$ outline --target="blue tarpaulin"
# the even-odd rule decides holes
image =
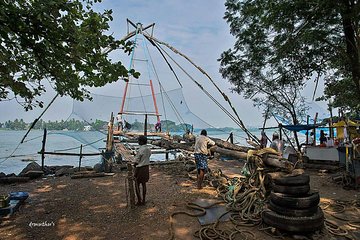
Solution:
[[[282,127],[288,130],[293,131],[297,131],[297,132],[305,130],[311,130],[316,128],[320,126],[312,124],[305,124],[303,125],[282,125]]]

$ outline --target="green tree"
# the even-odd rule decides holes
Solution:
[[[108,55],[113,51],[119,48],[128,53],[131,49],[131,43],[117,40],[111,35],[105,35],[109,28],[109,23],[112,19],[112,10],[106,10],[102,13],[98,13],[92,10],[93,3],[102,0],[50,0],[46,1],[40,0],[14,0],[10,1],[0,1],[0,90],[0,101],[14,97],[28,110],[36,106],[42,107],[43,103],[37,99],[45,91],[44,80],[49,81],[52,87],[61,95],[68,95],[77,100],[91,99],[86,87],[99,87],[111,82],[116,81],[121,77],[125,77],[129,74],[137,75],[132,69],[129,73],[121,62],[112,62]]]
[[[263,94],[262,99],[263,104],[268,93],[273,93],[270,98],[281,96],[281,92],[271,91],[272,85],[281,90],[299,91],[303,88],[307,81],[312,80],[318,81],[321,77],[325,79],[325,92],[324,99],[333,98],[333,106],[337,107],[360,108],[360,71],[359,50],[360,46],[359,29],[359,14],[360,6],[358,0],[342,1],[312,0],[307,1],[299,0],[275,0],[271,1],[263,0],[227,0],[225,4],[226,10],[224,17],[229,24],[231,34],[235,36],[236,40],[234,47],[224,52],[220,57],[222,75],[235,85],[234,90],[240,93],[244,93],[245,97],[257,100],[259,95]],[[294,92],[283,99],[296,97],[301,95]],[[284,110],[289,110],[284,106]]]

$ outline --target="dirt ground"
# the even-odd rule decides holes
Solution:
[[[174,211],[185,210],[186,203],[201,199],[216,199],[216,190],[209,186],[198,190],[194,181],[189,179],[183,163],[167,165],[155,165],[150,168],[150,179],[148,186],[147,203],[143,206],[139,206],[132,209],[128,206],[128,195],[125,187],[127,171],[118,172],[113,176],[94,178],[71,179],[68,175],[56,178],[50,177],[25,183],[0,186],[0,195],[15,191],[24,191],[29,192],[30,196],[24,205],[12,216],[0,218],[0,239],[6,240],[41,239],[63,239],[70,240],[89,239],[93,240],[122,239],[142,239],[146,240],[163,239],[170,239],[170,216]],[[311,188],[320,192],[322,201],[349,200],[359,200],[360,190],[346,190],[332,181],[332,175],[314,170],[307,170],[311,177]],[[197,218],[185,215],[176,215],[174,225],[175,239],[197,239],[192,235],[201,227]],[[244,162],[234,161],[222,161],[213,159],[209,161],[211,169],[221,169],[223,173],[231,177],[238,176]],[[256,239],[277,239],[254,227],[242,227],[253,233]],[[312,239],[347,239],[329,234],[325,230],[315,235]],[[351,239],[357,239],[357,228],[353,226],[352,233],[347,235]],[[222,223],[225,229],[232,222]],[[289,236],[285,239],[295,238],[300,236]],[[43,222],[43,226],[38,226]]]

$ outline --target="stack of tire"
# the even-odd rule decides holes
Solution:
[[[290,176],[274,179],[273,189],[272,190],[269,197],[268,208],[262,212],[262,218],[265,223],[277,229],[294,233],[307,233],[319,230],[324,226],[324,215],[320,207],[318,206],[320,201],[319,193],[310,191],[310,177],[306,174],[300,174],[302,175]]]

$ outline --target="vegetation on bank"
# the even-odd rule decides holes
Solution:
[[[85,121],[72,119],[67,120],[55,121],[44,121],[41,119],[34,125],[33,129],[43,129],[45,128],[49,130],[68,130],[73,131],[96,130],[98,131],[103,130],[107,130],[108,122],[96,119],[98,120],[90,123]],[[12,130],[28,130],[32,123],[27,123],[22,119],[16,119],[13,121],[8,120],[4,123],[0,123],[0,128]],[[175,122],[168,120],[160,121],[164,131],[177,132],[186,131],[186,129],[191,129],[191,124],[178,124],[178,126]],[[131,124],[131,130],[140,131],[144,129],[144,123],[142,122],[136,121]],[[154,130],[155,128],[154,124],[148,124],[148,130]],[[117,125],[117,123],[114,124]]]

